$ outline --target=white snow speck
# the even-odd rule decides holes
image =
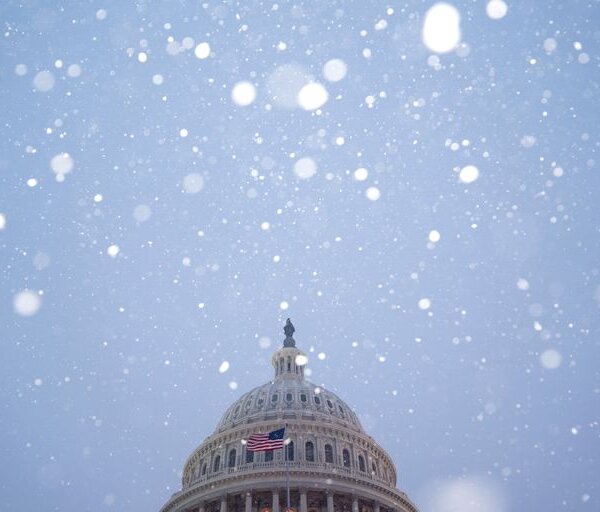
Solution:
[[[540,356],[540,361],[542,365],[545,369],[557,369],[561,365],[562,361],[562,356],[557,350],[553,349],[548,349],[543,352]]]
[[[141,205],[136,206],[133,212],[133,216],[136,221],[141,223],[146,221],[150,218],[152,214],[152,210],[149,206],[144,204],[139,204]]]
[[[228,385],[231,390],[236,390],[238,387],[238,383],[235,381],[230,381]]]
[[[431,230],[428,236],[430,242],[435,243],[439,241],[441,237],[439,231],[435,230]]]
[[[367,169],[360,167],[362,168],[357,168],[354,172],[353,176],[356,181],[364,181],[368,178],[368,174],[369,174]]]
[[[163,84],[164,82],[164,78],[163,76],[159,74],[155,74],[152,78],[152,82],[153,84],[158,86]]]
[[[323,352],[319,352],[317,357],[318,357],[319,360],[325,360],[326,358],[326,354]]]
[[[523,278],[519,278],[517,282],[517,286],[519,290],[526,291],[528,290],[530,286],[529,282],[525,279]]]
[[[219,367],[218,371],[222,374],[228,371],[230,367],[230,364],[227,360],[223,361]]]
[[[418,307],[422,310],[427,310],[431,307],[431,303],[430,299],[426,298],[421,298],[418,302]]]
[[[146,53],[144,52],[139,52],[137,58],[140,63],[146,63],[148,58]]]
[[[15,74],[18,76],[23,76],[27,74],[28,70],[28,69],[27,65],[23,64],[17,64],[15,67]]]
[[[528,149],[532,147],[536,144],[537,140],[535,136],[531,135],[525,135],[521,138],[520,142],[523,147]]]
[[[71,156],[67,153],[61,153],[56,155],[52,158],[50,162],[50,166],[55,175],[56,180],[60,182],[64,181],[66,175],[70,173],[74,166],[74,162]]]
[[[304,109],[310,111],[318,109],[327,102],[329,96],[327,91],[324,86],[316,82],[312,82],[307,84],[299,91],[297,100],[299,105]]]
[[[314,176],[317,170],[317,164],[312,158],[308,157],[303,157],[295,162],[293,170],[297,177],[301,179],[308,179]]]
[[[557,46],[557,41],[553,38],[546,38],[543,43],[543,47],[546,53],[549,54],[553,53],[556,50]]]
[[[120,250],[119,246],[115,244],[111,244],[107,249],[107,253],[110,257],[114,258],[119,254]]]
[[[336,82],[340,81],[346,77],[347,71],[347,65],[343,60],[339,59],[330,59],[323,67],[323,75],[326,80],[330,82]]]
[[[232,90],[231,95],[232,100],[239,106],[247,106],[254,102],[257,94],[255,86],[251,83],[247,81],[243,81],[235,84]]]
[[[285,301],[282,301],[279,306],[281,310],[287,310],[289,307],[289,303]]]
[[[38,182],[39,181],[35,178],[29,178],[26,183],[31,188],[37,186]]]
[[[508,9],[507,4],[502,0],[490,0],[486,6],[486,13],[489,18],[496,20],[503,18],[506,14]]]
[[[183,188],[186,194],[195,194],[201,191],[204,187],[204,180],[201,174],[195,173],[190,173],[184,177],[183,182]]]
[[[15,295],[13,301],[14,311],[21,316],[33,316],[38,312],[41,306],[41,299],[38,293],[31,290],[25,289]]]
[[[272,343],[271,339],[265,336],[263,336],[259,338],[258,343],[260,348],[263,349],[267,349],[270,347]]]
[[[6,225],[6,218],[5,214],[1,213],[0,214],[0,231],[5,229]]]
[[[308,358],[306,355],[302,354],[298,354],[295,358],[295,364],[298,366],[305,366],[308,362]]]
[[[107,16],[107,11],[104,9],[98,9],[96,12],[96,19],[99,21],[103,21]]]
[[[67,69],[67,75],[72,78],[76,78],[80,76],[82,73],[82,69],[80,65],[76,64],[71,64]]]
[[[373,186],[368,188],[367,189],[365,193],[366,197],[371,201],[376,201],[381,198],[381,193],[379,189],[377,187]]]
[[[55,84],[55,79],[52,73],[47,70],[43,70],[36,74],[33,80],[33,85],[36,90],[40,92],[47,92],[51,90]]]
[[[210,46],[208,42],[202,42],[197,45],[194,51],[194,53],[197,58],[202,60],[208,58],[210,55],[210,50],[211,52]]]
[[[462,183],[467,184],[472,183],[478,179],[479,175],[479,171],[477,167],[473,165],[467,165],[461,169],[459,175],[459,179]]]
[[[183,128],[179,130],[179,133],[180,137],[185,138],[187,137],[189,133],[187,129]]]
[[[432,51],[438,53],[446,53],[452,51],[459,43],[461,38],[460,23],[460,13],[456,8],[449,4],[441,2],[432,6],[426,13],[422,33],[423,43]]]

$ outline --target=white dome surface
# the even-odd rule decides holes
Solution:
[[[218,424],[215,433],[245,424],[276,419],[289,420],[312,420],[324,423],[334,423],[360,432],[364,431],[356,415],[348,405],[334,393],[303,379],[288,379],[280,378],[257,387],[243,395],[228,408]]]

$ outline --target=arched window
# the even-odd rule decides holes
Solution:
[[[293,395],[291,394],[293,393],[287,393],[286,396],[286,401],[288,402],[292,402]]]
[[[333,457],[333,449],[331,445],[326,443],[325,448],[325,462],[328,463],[332,463],[334,462]]]
[[[361,455],[360,454],[358,458],[359,466],[359,470],[362,472],[366,472],[365,460],[363,456]]]
[[[344,448],[343,453],[343,466],[346,467],[350,467],[350,455],[348,450]]]
[[[246,450],[246,455],[245,459],[246,463],[253,463],[254,461],[254,452],[247,449]]]
[[[218,454],[214,460],[213,467],[213,472],[215,472],[219,471],[220,467],[220,457]]]
[[[282,358],[280,358],[279,365],[279,372],[280,374],[283,373],[284,359]]]
[[[202,466],[202,468],[201,475],[204,476],[206,474],[207,466],[206,462],[204,462]]]
[[[237,450],[233,449],[229,452],[228,467],[231,468],[235,467],[236,463],[236,451]]]
[[[267,462],[273,461],[273,451],[267,451],[266,450],[265,455],[264,459],[266,463]]]
[[[291,357],[288,356],[287,361],[287,371],[290,372],[291,372]]]
[[[307,441],[305,445],[305,457],[306,461],[309,461],[314,462],[315,459],[314,454],[314,446],[313,442],[309,441]]]
[[[307,401],[307,395],[303,393],[300,396],[300,398],[301,402],[306,403]]]
[[[286,452],[287,460],[289,461],[293,461],[294,459],[294,444],[292,440],[286,447]]]
[[[375,462],[373,460],[372,465],[372,470],[373,474],[377,475],[377,466]]]

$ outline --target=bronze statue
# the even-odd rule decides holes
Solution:
[[[286,338],[292,338],[295,331],[295,329],[290,319],[291,318],[287,318],[286,323],[284,327],[284,332],[286,336]]]

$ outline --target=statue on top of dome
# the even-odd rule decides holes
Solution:
[[[295,340],[293,339],[293,335],[295,331],[295,329],[290,319],[291,318],[287,318],[286,323],[284,327],[284,332],[286,336],[286,338],[284,341],[284,347],[290,347],[288,346],[294,347],[295,345]]]

